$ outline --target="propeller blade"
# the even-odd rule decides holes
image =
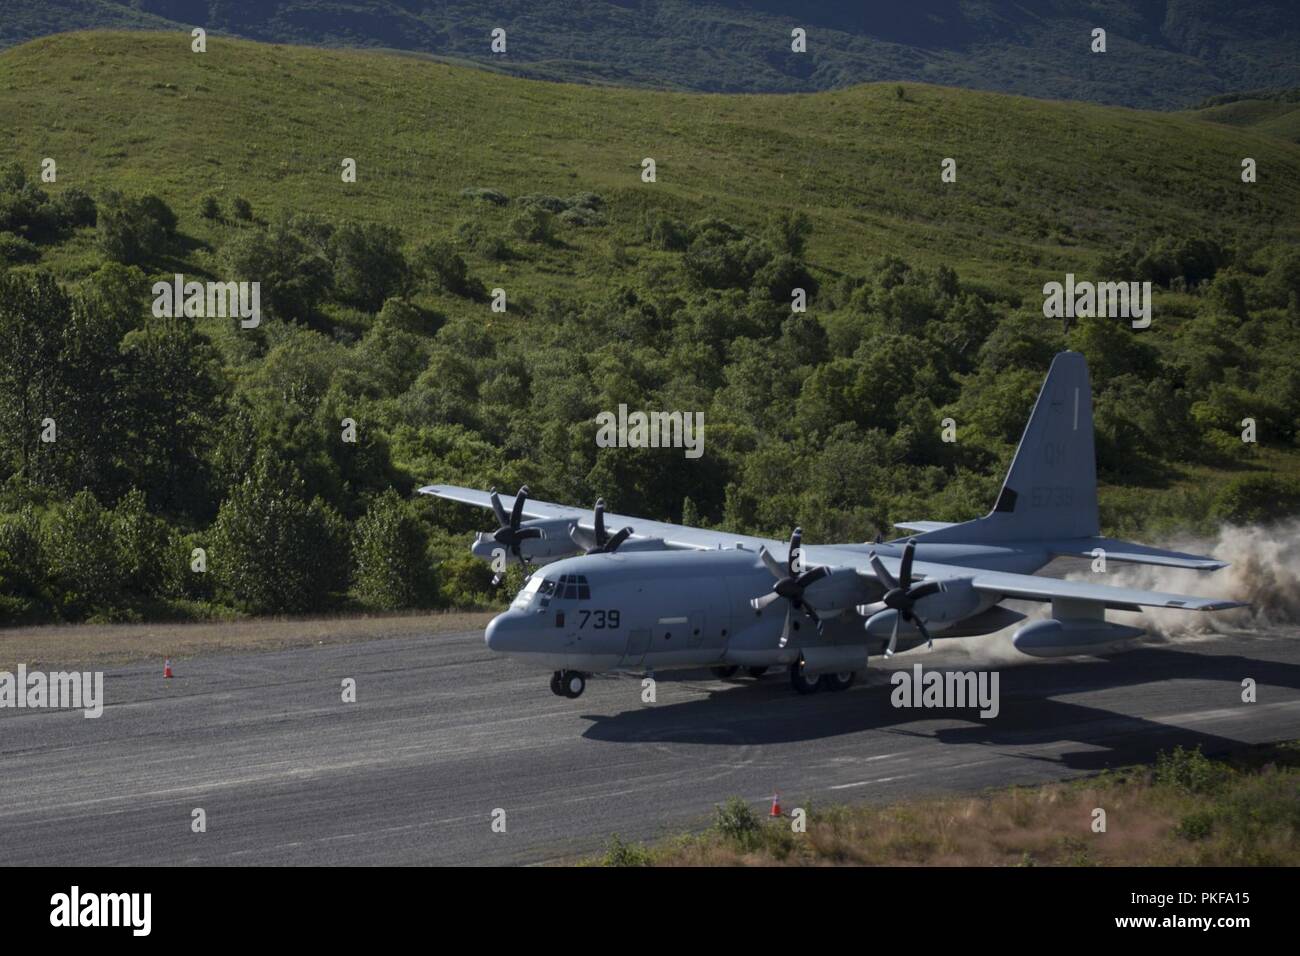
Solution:
[[[585,552],[590,550],[596,546],[593,537],[575,523],[570,529],[569,534],[570,538],[581,550]]]
[[[886,590],[893,590],[899,586],[876,553],[872,551],[869,557],[871,565],[879,581],[885,585]]]
[[[502,504],[499,496],[495,488],[492,488],[490,492],[490,499],[492,507],[498,521],[498,525],[502,528],[507,527],[509,523],[509,518]]]
[[[529,494],[529,490],[527,486],[523,484],[518,491],[509,520],[509,526],[513,529],[518,529],[525,502]]]
[[[597,547],[604,546],[606,539],[606,531],[604,521],[605,502],[603,498],[598,498],[595,504],[594,513],[594,520],[595,542]]]
[[[542,530],[536,527],[524,528],[514,532],[513,536],[516,541],[535,539],[543,537]]]
[[[899,625],[901,614],[895,612],[893,627],[891,637],[885,653],[885,657],[889,658],[893,656],[896,648],[899,629]]]
[[[776,579],[781,580],[787,576],[785,568],[767,551],[765,547],[760,546],[758,554],[760,559]]]
[[[605,544],[602,550],[608,553],[614,553],[622,543],[624,543],[633,532],[632,527],[624,527],[614,534]]]
[[[778,647],[782,649],[786,647],[791,631],[793,608],[787,605],[787,610],[784,622],[782,633],[780,637]]]
[[[802,562],[802,557],[800,552],[802,537],[801,527],[796,527],[793,531],[789,545],[787,565],[790,576],[796,576],[799,572],[795,565]]]
[[[913,622],[920,632],[927,640],[927,647],[932,649],[933,645],[933,638],[922,620],[918,617],[914,617]]]
[[[797,586],[801,588],[805,588],[827,576],[830,573],[828,568],[824,566],[817,566],[804,572],[797,577],[796,582]]]
[[[750,603],[753,608],[760,611],[781,598],[774,590],[756,598],[751,600]]]
[[[943,590],[941,582],[936,580],[933,580],[915,585],[908,589],[907,596],[913,603]]]
[[[869,618],[879,612],[887,609],[889,607],[882,601],[878,601],[870,604],[860,605],[856,606],[856,612],[861,616],[865,618]]]
[[[901,561],[899,586],[906,589],[910,586],[915,547],[915,540],[910,538],[904,548]]]

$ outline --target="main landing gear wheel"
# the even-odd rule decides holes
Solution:
[[[576,671],[565,671],[560,674],[561,695],[571,699],[579,698],[585,689],[586,681],[585,675]]]
[[[746,668],[746,671],[749,676],[754,679],[758,679],[764,676],[770,668],[767,666],[754,666]]]
[[[563,675],[561,671],[555,671],[550,678],[550,688],[553,694],[560,696],[564,696]]]
[[[719,679],[725,680],[734,676],[739,670],[739,666],[715,666],[710,669],[712,674]]]
[[[841,672],[832,674],[830,673],[822,675],[819,679],[819,684],[827,690],[833,692],[846,690],[854,684],[856,677],[856,672]]]
[[[804,675],[803,667],[800,661],[790,665],[790,683],[794,690],[801,695],[807,695],[815,693],[820,687],[820,679],[815,676]]]

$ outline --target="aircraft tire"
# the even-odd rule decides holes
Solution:
[[[557,696],[564,696],[563,672],[556,670],[552,675],[550,681],[550,688],[553,694]]]
[[[739,670],[739,666],[730,665],[728,666],[716,666],[710,668],[712,674],[719,679],[725,680],[734,676]]]
[[[801,695],[808,695],[818,692],[822,683],[818,677],[807,677],[804,673],[800,662],[796,662],[790,666],[790,683],[794,690]]]
[[[575,699],[581,696],[585,689],[586,681],[585,675],[580,672],[574,671],[565,671],[562,678],[564,696],[570,699]]]
[[[819,678],[819,682],[824,689],[834,692],[840,692],[849,689],[856,680],[856,672],[826,673]]]

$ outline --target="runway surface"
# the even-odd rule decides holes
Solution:
[[[6,864],[472,864],[541,862],[599,851],[611,833],[641,840],[705,825],[715,803],[737,794],[764,807],[775,790],[786,804],[896,800],[910,795],[1047,781],[1148,758],[1178,743],[1220,753],[1253,742],[1300,737],[1300,628],[1288,628],[1133,649],[1113,656],[1000,666],[1001,714],[985,721],[974,712],[892,708],[887,671],[873,668],[868,681],[843,694],[794,695],[783,674],[733,682],[660,674],[657,704],[642,704],[639,678],[595,678],[577,701],[552,696],[545,675],[488,654],[479,632],[179,661],[176,679],[163,681],[159,666],[132,666],[105,673],[106,709],[97,721],[69,712],[0,709],[0,861]],[[900,654],[890,667],[971,667],[965,652],[948,650]],[[1241,702],[1241,680],[1258,683],[1258,702]],[[356,680],[357,703],[341,702],[343,679]],[[207,833],[190,832],[195,807],[206,812]],[[493,810],[505,810],[506,833],[492,832]]]

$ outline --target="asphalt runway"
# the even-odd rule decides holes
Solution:
[[[1160,644],[1107,656],[1000,667],[1001,714],[989,721],[968,712],[892,708],[887,671],[872,668],[869,680],[842,694],[794,695],[783,674],[733,682],[660,674],[657,704],[642,704],[639,678],[595,678],[577,701],[554,697],[543,674],[489,654],[478,633],[195,658],[178,662],[176,679],[163,681],[159,665],[123,667],[105,673],[106,710],[97,721],[69,711],[0,710],[0,862],[7,864],[497,864],[542,862],[600,851],[611,833],[642,840],[705,825],[715,803],[737,794],[764,808],[776,790],[787,809],[806,801],[890,801],[914,795],[1058,779],[1144,759],[1179,742],[1220,753],[1249,743],[1300,737],[1300,627]],[[897,657],[890,667],[971,667],[967,655],[941,644]],[[1258,702],[1241,703],[1241,681],[1248,676],[1258,683]],[[343,678],[356,679],[357,703],[341,702]],[[191,833],[192,810],[206,812],[207,833]],[[505,809],[506,833],[492,832],[493,810]]]

